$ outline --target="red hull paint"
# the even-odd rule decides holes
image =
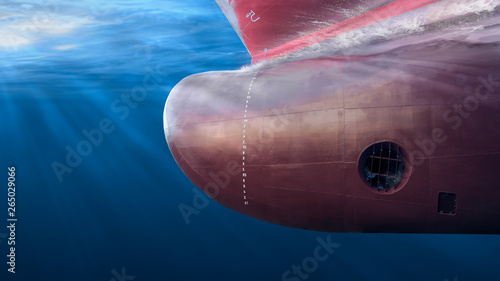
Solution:
[[[394,1],[388,0],[379,0],[371,1],[360,11],[355,11],[355,9],[360,3],[360,1],[324,0],[293,0],[289,1],[277,0],[266,1],[216,0],[219,5],[248,49],[249,53],[253,56],[264,54],[266,49],[270,50],[278,47],[302,36],[321,29],[350,18],[353,14],[358,15],[370,10]],[[349,11],[347,14],[343,11]]]
[[[252,63],[266,59],[275,59],[348,32],[427,6],[441,0],[398,0],[394,1],[382,0],[372,1],[368,4],[361,1],[303,0],[285,1],[279,0],[267,1],[216,0],[240,36],[252,57]]]

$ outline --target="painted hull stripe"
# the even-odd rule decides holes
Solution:
[[[370,25],[423,7],[442,0],[397,0],[390,3],[357,16],[348,19],[291,41],[273,49],[252,56],[252,63],[254,63],[264,59],[274,59],[297,51],[310,46],[335,37],[348,32]]]

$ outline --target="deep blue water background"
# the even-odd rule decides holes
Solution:
[[[193,200],[192,184],[175,163],[164,138],[162,114],[168,93],[177,82],[191,74],[214,70],[232,70],[249,63],[251,57],[213,0],[187,0],[183,1],[123,1],[63,3],[53,2],[51,8],[39,1],[1,1],[2,12],[12,16],[0,18],[0,74],[0,169],[4,170],[0,195],[0,280],[113,280],[112,269],[121,272],[122,268],[136,280],[281,280],[282,273],[312,254],[318,237],[326,238],[329,234],[288,228],[256,220],[226,208],[213,201],[186,225],[178,209],[179,203],[189,203]],[[308,280],[497,280],[500,275],[500,235],[442,235],[332,234],[330,240],[342,244],[331,257],[321,264]],[[97,128],[103,118],[110,118],[116,127],[71,173],[65,173],[60,183],[51,165],[55,161],[65,164],[66,146],[75,148],[84,137],[80,131]],[[7,216],[7,167],[14,165],[17,170],[17,260],[15,276],[7,273],[7,241],[4,236]],[[112,102],[142,83],[150,68],[160,72],[161,83],[125,117],[111,110]],[[24,31],[17,30],[38,11],[49,11],[52,21]],[[12,47],[5,44],[9,37],[22,36],[20,45]]]

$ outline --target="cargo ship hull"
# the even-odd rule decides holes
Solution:
[[[328,57],[255,67],[244,70],[201,73],[185,78],[170,93],[164,111],[164,129],[169,148],[180,167],[196,186],[222,205],[252,217],[274,223],[297,228],[333,232],[461,233],[500,233],[500,177],[500,63],[497,43],[472,44],[450,41],[437,41],[400,48],[375,55]]]

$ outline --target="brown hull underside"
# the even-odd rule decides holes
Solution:
[[[500,63],[497,44],[470,45],[454,42],[439,42],[408,47],[377,55],[361,57],[322,58],[230,72],[212,72],[190,76],[178,84],[170,94],[165,109],[165,133],[170,149],[178,164],[194,184],[225,206],[252,217],[278,224],[305,229],[336,232],[484,233],[500,233],[500,80]],[[376,142],[398,143],[405,152],[405,180],[393,192],[369,187],[359,172],[358,162],[363,151]],[[447,213],[439,209],[439,196],[443,193],[456,195],[455,211]]]

